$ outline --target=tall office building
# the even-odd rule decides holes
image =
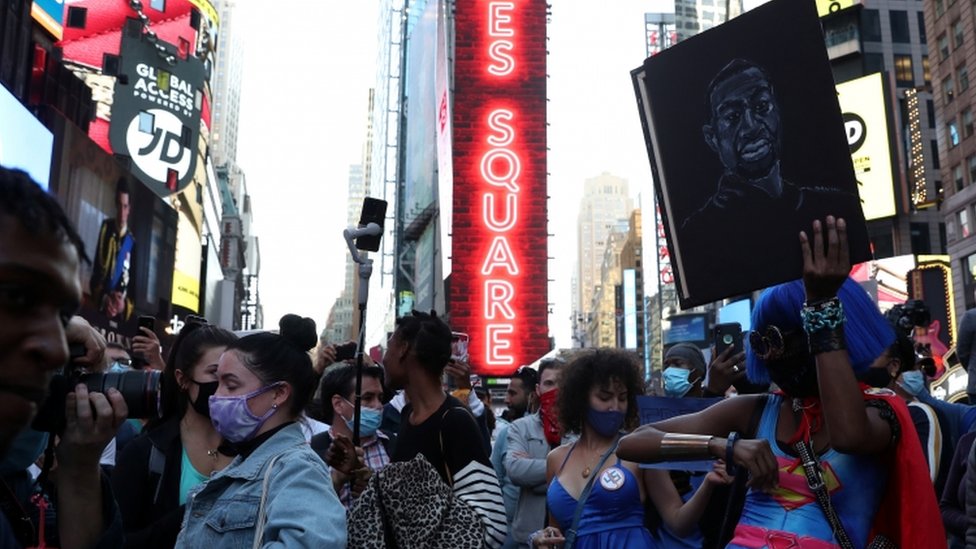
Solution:
[[[701,32],[712,28],[742,13],[742,0],[675,0],[675,21],[677,29],[678,40],[683,40]]]
[[[976,69],[976,30],[974,26],[976,6],[969,2],[957,2],[953,0],[924,0],[925,22],[931,60],[931,84],[936,114],[929,116],[929,125],[938,125],[935,131],[939,154],[939,170],[935,175],[944,183],[944,199],[940,210],[944,217],[947,251],[951,258],[954,305],[958,314],[976,306],[976,236],[973,229],[976,204],[976,143],[973,112],[976,107],[976,86],[972,85],[969,67]]]
[[[577,303],[579,308],[573,316],[577,325],[576,333],[578,338],[583,338],[582,345],[589,346],[591,341],[588,326],[593,320],[593,299],[601,280],[605,252],[612,230],[622,222],[626,227],[627,220],[633,209],[633,201],[630,197],[627,180],[605,172],[599,176],[585,180],[584,191],[578,217],[578,287]]]
[[[228,162],[236,163],[238,128],[243,70],[244,49],[242,37],[236,27],[235,14],[236,0],[218,0],[217,5],[220,15],[219,30],[217,39],[216,58],[213,68],[212,84],[212,125],[210,149],[214,164],[220,166]]]
[[[938,198],[942,193],[944,177],[940,172],[936,125],[936,108],[930,86],[932,81],[927,42],[932,35],[926,29],[922,3],[899,0],[871,0],[822,17],[827,50],[835,80],[843,96],[846,83],[863,76],[883,71],[884,92],[881,96],[854,98],[859,101],[882,102],[886,104],[893,127],[884,128],[885,124],[879,120],[876,132],[887,131],[893,157],[894,214],[867,221],[874,257],[883,258],[906,254],[921,255],[943,253],[946,247],[946,232],[938,207]],[[876,198],[862,188],[862,200],[867,217]],[[860,172],[858,176],[870,177],[870,172]]]
[[[329,343],[339,343],[355,339],[358,333],[356,325],[358,302],[357,290],[358,286],[357,280],[359,273],[356,263],[346,254],[344,285],[341,294],[335,301],[329,314],[325,330],[323,335]],[[363,199],[366,195],[366,187],[363,167],[360,163],[349,166],[348,184],[347,215],[346,226],[356,226]]]

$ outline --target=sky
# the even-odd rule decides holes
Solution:
[[[253,229],[260,239],[261,265],[259,281],[266,328],[276,327],[278,318],[289,311],[313,318],[323,329],[331,305],[342,289],[347,252],[341,234],[346,222],[346,193],[349,165],[360,163],[366,126],[368,88],[375,85],[378,5],[377,1],[323,2],[316,0],[278,0],[275,13],[291,15],[268,17],[267,3],[239,2],[239,24],[246,38],[238,159],[246,174],[255,217]],[[673,11],[673,4],[662,0],[552,0],[552,21],[549,27],[549,145],[550,244],[550,302],[554,303],[549,327],[558,347],[571,346],[571,274],[575,264],[576,222],[584,180],[607,172],[627,179],[636,205],[639,192],[647,201],[651,191],[650,169],[628,71],[640,65],[645,55],[643,13],[650,11]]]

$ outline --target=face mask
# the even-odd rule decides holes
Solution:
[[[684,397],[692,388],[692,384],[689,380],[691,371],[687,369],[673,366],[665,368],[663,375],[664,389],[666,396],[674,398]]]
[[[901,374],[901,381],[899,381],[899,385],[912,396],[916,396],[924,391],[925,378],[921,370],[911,370]]]
[[[205,382],[201,383],[191,379],[190,382],[198,386],[198,395],[196,400],[190,400],[191,407],[199,414],[207,418],[211,418],[210,404],[209,400],[216,392],[219,385],[218,381]]]
[[[618,433],[623,424],[625,417],[624,412],[615,410],[605,411],[597,411],[591,407],[588,409],[587,420],[592,428],[600,435],[606,437],[610,437]]]
[[[108,369],[108,373],[120,373],[131,370],[131,368],[118,362],[119,361],[114,361]]]
[[[0,474],[5,475],[12,473],[24,471],[44,452],[48,442],[48,433],[34,430],[28,427],[19,432],[13,440],[9,449],[0,462]]]
[[[869,369],[858,378],[871,387],[880,388],[884,388],[888,386],[891,380],[891,376],[886,368],[874,367]]]
[[[561,440],[561,434],[555,405],[558,393],[558,389],[554,389],[542,394],[540,398],[540,415],[543,425],[544,434],[547,441],[550,445],[557,445]]]
[[[360,435],[364,437],[370,437],[374,436],[382,423],[383,415],[382,409],[379,410],[361,406],[359,423],[360,431]],[[354,423],[353,418],[347,419],[342,417],[350,431],[354,431]],[[346,402],[353,406],[347,399]]]
[[[819,396],[819,390],[815,363],[811,357],[780,361],[767,361],[766,365],[771,380],[783,391],[791,397],[802,398]],[[803,364],[796,365],[797,360],[801,360]]]
[[[223,438],[232,443],[238,443],[250,439],[277,410],[277,405],[273,405],[263,416],[255,416],[250,410],[247,404],[248,400],[275,388],[280,384],[275,383],[242,396],[209,396],[209,407],[212,423],[215,429]]]

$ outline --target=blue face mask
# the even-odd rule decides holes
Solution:
[[[689,380],[691,371],[687,369],[673,366],[665,368],[662,375],[665,395],[669,397],[676,398],[684,397],[692,388],[692,384]]]
[[[919,370],[911,370],[901,374],[901,380],[899,381],[899,385],[912,396],[916,396],[924,391],[925,380],[923,372]]]
[[[606,437],[610,437],[618,433],[623,425],[625,418],[624,412],[615,410],[603,411],[597,411],[591,407],[588,409],[587,420],[592,428],[600,435]]]
[[[37,431],[28,427],[19,432],[13,440],[9,449],[0,462],[0,474],[4,475],[17,472],[25,471],[44,451],[48,443],[49,433]]]
[[[361,406],[359,419],[360,433],[361,437],[369,437],[374,436],[382,423],[383,415],[383,411]],[[354,431],[354,419],[343,419],[350,431]]]

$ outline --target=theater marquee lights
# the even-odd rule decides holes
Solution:
[[[546,146],[546,3],[538,0],[475,0],[456,4],[455,88],[453,114],[453,164],[454,180],[450,296],[449,308],[452,327],[470,335],[469,351],[472,365],[479,374],[510,375],[517,366],[532,362],[549,351],[547,293]]]

